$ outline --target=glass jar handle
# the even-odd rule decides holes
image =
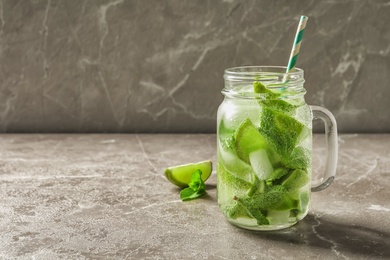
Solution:
[[[336,173],[338,153],[337,132],[337,124],[335,119],[332,113],[328,110],[322,107],[318,106],[310,106],[313,114],[314,119],[318,118],[324,122],[325,128],[326,143],[327,149],[325,171],[322,177],[313,182],[312,182],[311,191],[315,192],[320,191],[328,187],[332,182],[335,177]]]

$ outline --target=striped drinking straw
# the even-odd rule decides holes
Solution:
[[[307,16],[302,15],[300,19],[295,38],[292,50],[290,55],[289,62],[287,68],[286,73],[290,72],[295,67],[298,55],[302,40],[304,32],[308,18]]]

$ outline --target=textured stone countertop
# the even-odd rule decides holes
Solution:
[[[236,228],[228,223],[218,209],[216,198],[216,180],[215,171],[207,182],[207,195],[199,199],[187,202],[179,201],[179,191],[162,176],[163,169],[167,166],[209,159],[216,161],[216,135],[107,135],[103,134],[67,135],[20,135],[6,134],[0,136],[0,259],[287,259],[390,259],[390,135],[340,135],[339,140],[340,153],[337,177],[329,188],[321,192],[313,193],[310,213],[303,221],[288,229],[275,232],[254,232]],[[314,137],[313,166],[314,172],[320,171],[324,162],[324,145],[322,134]]]

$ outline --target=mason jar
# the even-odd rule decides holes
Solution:
[[[229,222],[240,227],[253,230],[277,230],[292,226],[307,215],[311,201],[311,191],[325,190],[335,177],[337,161],[337,130],[335,118],[327,109],[317,106],[310,106],[305,102],[304,73],[302,69],[296,68],[286,73],[286,67],[256,66],[227,68],[224,75],[225,85],[222,91],[224,99],[219,107],[217,117],[217,194],[219,207]],[[325,127],[325,136],[327,140],[326,169],[318,178],[312,178],[312,121],[315,118],[323,119]]]

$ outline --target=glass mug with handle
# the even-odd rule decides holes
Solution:
[[[286,67],[256,66],[250,67],[238,67],[225,70],[225,86],[223,90],[224,99],[218,109],[217,122],[217,194],[219,207],[230,223],[240,227],[253,230],[277,230],[292,226],[307,215],[310,203],[310,191],[320,191],[329,186],[333,180],[336,172],[338,147],[337,142],[337,128],[334,116],[326,108],[307,105],[304,98],[305,92],[303,70],[296,68],[286,74]],[[324,121],[327,146],[326,170],[320,178],[312,181],[312,121],[314,117]]]

